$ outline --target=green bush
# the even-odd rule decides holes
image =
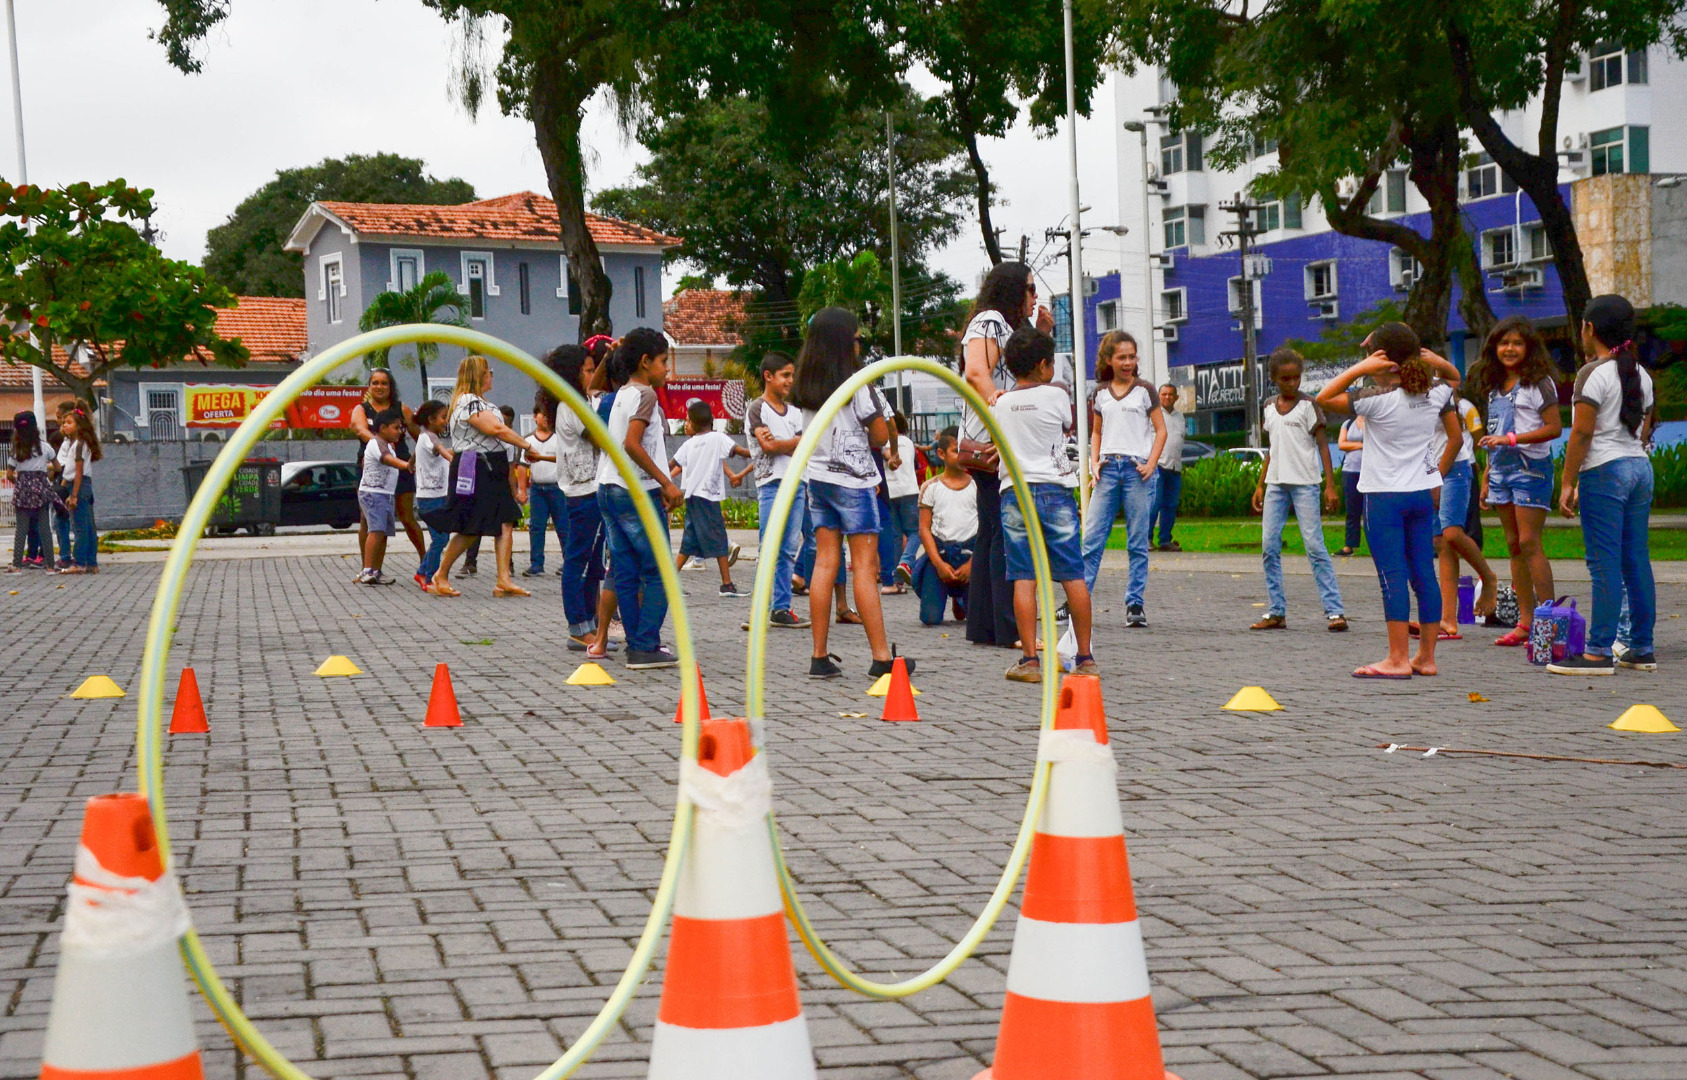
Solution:
[[[1188,463],[1184,469],[1179,514],[1198,517],[1246,517],[1252,515],[1251,498],[1260,476],[1260,463],[1222,454]]]
[[[1687,507],[1687,443],[1677,443],[1669,446],[1655,449],[1651,456],[1655,482],[1653,505],[1655,509]]]

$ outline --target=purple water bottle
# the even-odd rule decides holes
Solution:
[[[1528,658],[1531,664],[1544,667],[1552,661],[1552,648],[1555,637],[1556,627],[1553,618],[1553,602],[1549,600],[1537,606],[1531,626],[1527,648]]]
[[[1474,605],[1475,593],[1475,586],[1471,576],[1462,576],[1458,579],[1457,590],[1457,621],[1461,624],[1470,625],[1475,623]]]

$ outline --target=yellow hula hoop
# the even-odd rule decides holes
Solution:
[[[426,324],[392,327],[363,334],[331,348],[299,367],[266,396],[225,444],[189,506],[168,555],[151,613],[140,679],[137,726],[137,768],[140,793],[148,798],[160,849],[168,866],[170,847],[163,778],[163,692],[173,626],[186,574],[213,508],[252,446],[288,405],[340,365],[379,348],[427,341],[452,345],[502,360],[533,378],[581,419],[594,442],[608,453],[627,484],[647,536],[666,535],[662,520],[640,483],[636,469],[622,446],[613,444],[606,427],[577,392],[530,355],[488,335],[470,329]],[[618,1021],[649,968],[670,914],[679,872],[689,840],[693,806],[680,787],[668,852],[649,916],[629,964],[600,1012],[562,1056],[539,1074],[536,1080],[562,1080],[584,1063]],[[235,1001],[191,928],[180,942],[184,962],[216,1015],[242,1049],[279,1080],[310,1080],[309,1076],[280,1053],[255,1027]],[[657,560],[674,620],[675,640],[680,664],[682,723],[681,761],[695,760],[700,733],[697,667],[685,602],[671,559]]]
[[[1037,761],[1023,821],[997,886],[974,924],[945,956],[920,975],[895,983],[876,982],[854,972],[821,940],[804,908],[783,855],[773,814],[768,822],[786,912],[811,955],[841,984],[864,995],[886,999],[905,997],[943,981],[975,950],[1000,916],[1024,868],[1047,792],[1050,770],[1047,762]],[[786,477],[800,479],[826,428],[860,388],[898,370],[922,371],[940,379],[956,390],[984,421],[998,447],[1026,519],[1043,628],[1043,655],[1046,661],[1058,656],[1053,614],[1056,608],[1054,586],[1034,502],[1018,461],[1004,442],[995,417],[980,395],[955,372],[926,358],[894,357],[876,362],[856,373],[831,395],[802,436],[787,468]],[[776,559],[759,558],[752,598],[745,689],[747,714],[758,731],[764,718],[764,685],[769,612]],[[795,499],[796,483],[782,483],[763,531],[763,552],[779,545]],[[1053,728],[1058,696],[1056,672],[1045,663],[1041,707],[1041,729]]]

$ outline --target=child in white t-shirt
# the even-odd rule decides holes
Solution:
[[[1075,467],[1066,454],[1066,436],[1072,425],[1072,402],[1065,389],[1052,385],[1054,342],[1049,335],[1028,325],[1012,333],[1004,350],[1005,361],[1017,382],[998,396],[992,408],[1003,436],[1004,456],[1010,451],[1019,463],[1035,506],[1052,576],[1064,588],[1076,638],[1075,674],[1100,675],[1091,652],[1091,601],[1085,578],[1077,503],[1073,495],[1078,481]],[[1015,615],[1023,656],[1005,675],[1011,681],[1038,683],[1044,678],[1036,648],[1037,614],[1036,582],[1027,522],[1007,467],[1003,466],[1000,481],[1002,526],[1008,579],[1013,582]]]
[[[415,508],[417,515],[429,529],[430,540],[417,574],[417,580],[424,591],[432,591],[432,581],[453,531],[450,512],[450,470],[454,453],[450,447],[448,433],[450,411],[444,402],[431,399],[416,409],[414,419],[421,430],[412,459],[416,480]]]
[[[735,486],[754,469],[754,463],[735,473],[727,463],[732,456],[752,457],[749,451],[715,428],[712,412],[707,402],[693,400],[687,408],[686,434],[691,437],[677,449],[670,463],[670,473],[680,484],[685,500],[685,523],[676,568],[683,570],[688,559],[716,559],[721,575],[720,596],[749,596],[737,589],[729,570],[740,554],[739,547],[729,543],[722,507],[728,484]]]
[[[940,432],[936,444],[945,471],[926,480],[918,495],[920,525],[918,538],[922,549],[910,565],[898,565],[898,577],[915,588],[920,597],[920,621],[929,626],[942,624],[946,599],[956,620],[965,622],[973,552],[978,529],[977,484],[960,462],[957,426]]]
[[[368,585],[390,585],[395,580],[382,574],[387,541],[396,531],[396,494],[399,472],[413,470],[413,463],[397,457],[392,446],[400,438],[404,425],[404,417],[398,409],[389,409],[377,414],[371,425],[375,435],[364,446],[363,473],[358,492],[359,504],[368,527],[363,568],[357,583]]]

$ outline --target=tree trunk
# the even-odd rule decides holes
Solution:
[[[976,198],[978,218],[986,252],[993,266],[998,265],[1003,261],[998,237],[991,217],[992,187],[987,166],[980,153],[976,130],[971,124],[963,121],[963,137],[977,186]],[[964,117],[964,113],[957,108],[957,114]]]
[[[578,335],[581,342],[594,335],[612,333],[609,311],[611,285],[601,263],[601,257],[587,225],[584,206],[584,166],[580,136],[583,111],[593,88],[574,76],[566,58],[554,55],[543,58],[536,67],[528,101],[537,143],[558,212],[560,240],[582,295]]]

